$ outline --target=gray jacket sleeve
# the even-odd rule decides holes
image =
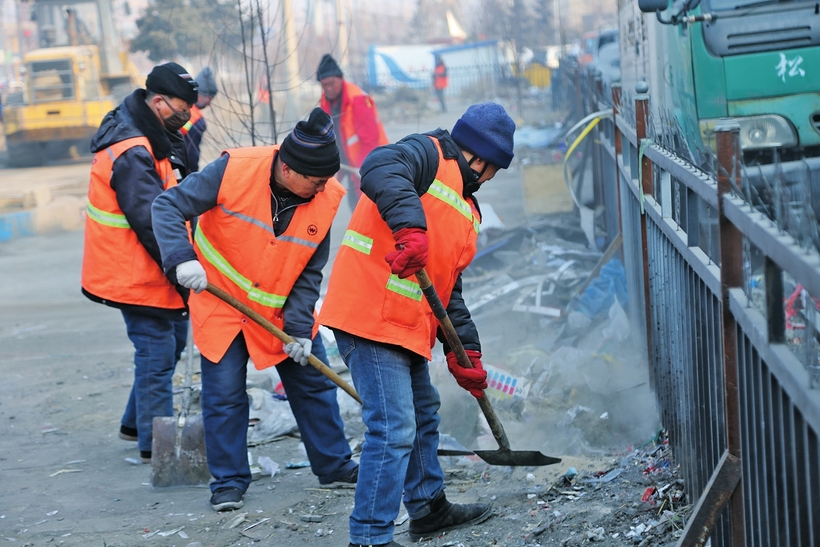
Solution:
[[[189,240],[185,222],[217,206],[218,196],[229,155],[224,155],[209,164],[201,172],[191,173],[178,185],[157,196],[152,205],[153,228],[162,256],[162,266],[169,277],[175,276],[173,270],[180,263],[198,258]]]
[[[313,312],[318,298],[323,277],[322,270],[329,258],[330,244],[330,231],[320,244],[292,288],[283,309],[284,315],[284,331],[291,336],[303,338],[312,338],[312,329],[314,325],[314,319]]]

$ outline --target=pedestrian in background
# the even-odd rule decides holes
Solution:
[[[442,112],[447,112],[444,94],[449,82],[447,68],[442,58],[437,54],[435,57],[435,66],[433,74],[433,86],[437,97],[440,103]]]
[[[321,323],[333,329],[340,354],[349,368],[357,390],[363,402],[362,417],[367,430],[360,460],[360,472],[349,530],[351,546],[399,545],[393,541],[394,525],[402,500],[410,517],[409,538],[414,542],[458,526],[480,522],[491,516],[491,507],[484,504],[453,504],[445,497],[443,473],[437,456],[440,397],[430,378],[428,363],[438,332],[436,320],[414,276],[424,266],[475,368],[460,368],[452,350],[445,342],[444,349],[449,369],[459,384],[479,399],[487,385],[478,333],[462,297],[461,273],[470,263],[476,250],[480,213],[474,193],[500,169],[508,167],[513,157],[514,122],[499,104],[485,103],[471,106],[456,123],[451,134],[441,129],[425,134],[415,134],[371,152],[362,167],[362,199],[353,214],[333,266],[320,317]]]
[[[90,145],[94,155],[89,186],[81,285],[83,294],[93,301],[120,309],[125,322],[128,336],[135,348],[134,382],[121,423],[119,435],[123,440],[137,441],[142,462],[150,463],[153,417],[174,415],[171,376],[185,344],[188,325],[187,290],[165,276],[161,267],[161,254],[152,228],[151,205],[155,197],[174,186],[188,174],[184,144],[179,129],[189,120],[191,107],[197,100],[197,83],[187,70],[174,62],[153,67],[145,83],[145,89],[137,89],[104,118]]]
[[[159,196],[153,205],[155,228],[167,274],[194,291],[190,303],[195,341],[201,353],[202,394],[201,399],[208,464],[213,478],[211,504],[215,510],[239,509],[252,478],[246,453],[249,403],[246,391],[247,362],[250,357],[258,370],[276,366],[298,425],[312,469],[321,484],[357,482],[358,466],[352,461],[336,396],[336,385],[307,363],[311,352],[326,363],[327,359],[314,314],[322,280],[322,270],[329,257],[331,224],[345,191],[332,176],[339,168],[339,156],[331,117],[317,107],[306,121],[300,121],[280,146],[233,148],[180,185]],[[231,306],[204,290],[211,281],[291,335],[297,342],[286,345]],[[184,221],[199,217],[193,247],[188,240]]]
[[[322,86],[321,108],[332,117],[337,133],[337,139],[342,167],[340,178],[346,184],[348,191],[348,200],[352,211],[361,195],[359,169],[367,155],[374,149],[389,142],[377,112],[376,106],[372,98],[356,85],[344,79],[343,73],[334,58],[329,54],[324,54],[317,69],[317,79]]]
[[[202,138],[207,128],[207,123],[201,112],[208,107],[218,92],[214,75],[209,67],[205,67],[195,78],[198,85],[198,98],[196,104],[192,106],[190,119],[180,130],[185,139],[188,163],[189,167],[192,172],[199,170],[200,151]]]

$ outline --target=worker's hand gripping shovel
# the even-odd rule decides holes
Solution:
[[[253,320],[285,344],[296,342],[293,338],[281,330],[261,315],[223,290],[209,283],[208,284],[206,290],[221,300],[225,302]],[[362,402],[354,388],[344,380],[324,363],[312,354],[309,357],[309,363],[347,393],[354,399],[361,404]]]
[[[537,451],[512,451],[508,439],[501,423],[496,415],[487,395],[477,400],[479,405],[499,446],[499,450],[474,450],[475,455],[491,465],[516,466],[541,466],[559,463],[561,459],[544,455]],[[466,368],[473,368],[453,325],[424,268],[416,273],[416,277],[425,296],[444,333],[449,345],[456,354],[459,365]]]

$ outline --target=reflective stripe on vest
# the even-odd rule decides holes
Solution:
[[[474,217],[470,205],[460,196],[453,190],[436,178],[428,189],[427,193],[441,200],[454,208],[472,223],[475,231],[479,232],[479,221]]]
[[[386,288],[391,291],[403,296],[410,298],[416,301],[421,301],[423,294],[419,284],[408,279],[400,279],[396,274],[391,274],[387,282]]]
[[[241,289],[247,293],[249,300],[259,303],[261,305],[273,308],[282,308],[287,300],[287,296],[273,294],[262,291],[254,287],[251,281],[238,272],[213,246],[202,233],[202,230],[197,230],[195,236],[195,240],[205,259],[215,268]]]
[[[373,243],[373,239],[352,230],[348,229],[345,234],[341,243],[367,255],[369,255],[372,249]]]
[[[94,206],[89,202],[87,205],[87,215],[89,219],[103,225],[115,228],[130,229],[130,225],[124,215],[106,212]]]

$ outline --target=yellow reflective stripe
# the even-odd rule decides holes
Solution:
[[[130,225],[124,215],[111,213],[107,212],[95,207],[91,203],[87,203],[87,214],[90,219],[100,224],[115,228],[130,229]]]
[[[352,230],[348,229],[345,233],[341,244],[352,248],[367,255],[371,253],[374,240]]]
[[[190,120],[184,124],[182,128],[183,129],[186,131],[190,131],[190,130],[194,124]]]
[[[421,301],[423,295],[419,284],[415,282],[400,278],[394,274],[391,274],[388,280],[386,288],[389,290],[401,295],[412,299],[416,301]]]
[[[455,208],[458,212],[472,223],[476,232],[478,232],[478,220],[474,217],[470,205],[460,196],[453,190],[436,178],[428,189],[427,193],[434,197]]]
[[[248,294],[248,299],[268,307],[277,308],[282,308],[286,302],[287,296],[278,295],[262,291],[254,287],[250,280],[241,275],[213,246],[207,239],[199,228],[195,234],[195,239],[206,260],[231,281]]]

